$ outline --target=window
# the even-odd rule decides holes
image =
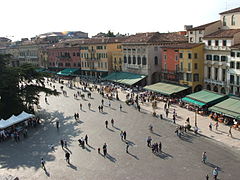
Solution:
[[[240,69],[240,62],[237,62],[236,65],[236,69]]]
[[[167,55],[164,55],[164,60],[167,60]]]
[[[128,56],[128,64],[131,64],[131,56]]]
[[[224,39],[222,43],[224,47],[225,46],[227,45],[227,41],[225,40]]]
[[[223,16],[223,26],[226,26],[226,18],[227,17]]]
[[[179,56],[179,58],[183,58],[183,53],[180,53]]]
[[[179,64],[175,65],[175,71],[178,72],[179,70],[179,65],[177,65]]]
[[[119,58],[119,64],[122,64],[122,60],[123,59]]]
[[[230,68],[235,68],[235,62],[231,61],[233,62],[230,62]]]
[[[231,20],[231,25],[234,26],[235,24],[235,17],[236,16],[232,15]]]
[[[218,55],[214,55],[213,58],[214,61],[219,61],[219,56]]]
[[[199,30],[199,34],[202,34],[202,30]]]
[[[208,79],[211,79],[211,67],[208,67]]]
[[[194,58],[197,59],[198,58],[198,54],[196,53],[194,53]]]
[[[191,59],[192,58],[192,54],[190,53],[188,53],[188,59]]]
[[[167,69],[167,64],[165,62],[164,67],[165,72]]]
[[[199,74],[194,74],[193,79],[194,82],[198,82],[199,80]]]
[[[147,64],[145,55],[142,59],[142,65],[146,65]]]
[[[124,56],[124,63],[127,63],[127,58],[128,57]]]
[[[211,40],[208,40],[208,46],[211,46]]]
[[[206,60],[212,60],[212,55],[207,54],[206,56]]]
[[[74,63],[74,67],[76,67],[76,63]]]
[[[227,61],[227,56],[221,56],[221,61]]]
[[[226,69],[222,69],[222,81],[225,81],[226,73]]]
[[[154,59],[154,64],[157,65],[158,65],[158,57],[156,55]]]
[[[199,42],[202,42],[202,37],[199,37]]]
[[[215,40],[215,46],[218,46],[219,45],[219,41],[217,40]]]
[[[133,56],[133,64],[136,64],[136,58],[137,57]]]
[[[240,76],[237,76],[237,80],[236,84],[239,85],[240,83]]]
[[[231,52],[231,57],[235,57],[235,52]]]
[[[188,71],[191,71],[191,63],[188,63]]]
[[[78,66],[79,67],[81,67],[81,63],[79,61]]]
[[[114,62],[116,65],[116,58],[114,58]]]
[[[240,52],[237,52],[237,57],[240,57]]]
[[[193,34],[193,31],[190,31],[190,34]]]
[[[215,72],[214,77],[215,80],[218,80],[218,68],[215,68]]]
[[[107,69],[107,62],[105,62],[105,69]]]
[[[230,75],[230,83],[233,84],[234,84],[234,75]]]
[[[175,58],[175,60],[178,61],[178,55],[176,53]]]
[[[182,63],[181,61],[180,66],[181,71],[183,71],[183,61]]]
[[[137,64],[140,65],[141,63],[141,57],[139,55],[137,58]]]
[[[192,74],[190,73],[185,74],[187,75],[187,79],[185,80],[189,81],[192,81]]]
[[[76,55],[74,51],[73,54],[74,57]]]
[[[190,42],[193,42],[193,37],[190,37]]]
[[[77,56],[80,57],[80,53],[78,52],[77,51]]]
[[[198,64],[196,62],[194,65],[194,69],[197,70],[198,68]]]

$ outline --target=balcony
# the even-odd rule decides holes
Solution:
[[[58,56],[56,57],[60,60],[70,60],[72,58],[69,56]]]
[[[205,49],[208,50],[215,50],[224,51],[229,50],[230,52],[230,48],[226,46],[205,46]]]
[[[206,79],[205,77],[204,82],[207,83],[219,85],[222,85],[223,86],[227,84],[226,82],[217,80],[210,79]]]

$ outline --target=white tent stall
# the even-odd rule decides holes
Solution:
[[[27,113],[23,111],[22,113],[17,116],[12,115],[9,119],[5,120],[1,119],[3,120],[0,120],[0,129],[4,129],[16,124],[17,124],[26,120],[35,116],[32,114]]]

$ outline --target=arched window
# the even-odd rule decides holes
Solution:
[[[128,56],[128,64],[131,64],[131,56]]]
[[[158,57],[156,55],[154,59],[154,64],[157,65],[158,65]]]
[[[231,25],[233,25],[234,27],[235,23],[235,17],[236,16],[232,15],[231,20]]]
[[[137,59],[137,64],[140,65],[141,63],[141,57],[139,55]]]
[[[136,64],[136,58],[137,57],[133,56],[133,64]]]
[[[146,65],[147,64],[145,55],[142,59],[142,65]]]
[[[223,16],[223,26],[226,26],[226,18],[227,17]]]
[[[127,58],[128,57],[124,56],[124,63],[127,63]]]

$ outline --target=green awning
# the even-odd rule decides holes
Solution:
[[[182,101],[195,105],[199,107],[201,107],[205,105],[206,105],[206,104],[196,100],[190,99],[192,98],[185,97],[181,99],[183,100]]]
[[[74,68],[67,68],[57,73],[57,75],[68,76],[72,75],[73,73],[79,70],[80,69]]]
[[[206,105],[210,106],[222,101],[228,98],[226,95],[221,95],[214,92],[212,92],[207,90],[204,90],[188,95],[182,99],[185,102],[201,107],[205,105]]]
[[[225,115],[236,119],[240,120],[240,98],[232,97],[229,98],[215,105],[208,109],[210,110],[210,111]]]
[[[128,85],[132,85],[135,84],[140,81],[146,77],[145,75],[136,74],[127,72],[114,72],[112,73],[102,79],[115,82]]]
[[[179,93],[185,90],[189,89],[189,87],[177,85],[167,83],[159,82],[161,83],[152,84],[154,85],[145,86],[144,89],[158,93],[165,95],[168,95],[169,96],[173,94]]]
[[[37,67],[36,72],[44,72],[45,70],[45,68],[38,68]]]

